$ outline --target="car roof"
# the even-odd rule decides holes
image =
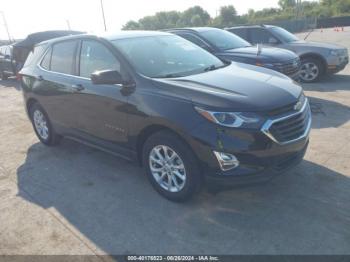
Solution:
[[[179,28],[167,29],[163,31],[168,32],[185,31],[202,32],[208,31],[210,30],[214,30],[216,29],[221,30],[221,29],[213,27],[188,27],[184,28]]]
[[[142,37],[154,36],[165,35],[172,35],[169,33],[157,31],[143,31],[131,30],[129,31],[123,31],[111,32],[107,32],[96,34],[85,34],[73,35],[62,37],[60,37],[45,41],[38,44],[38,45],[45,44],[49,44],[66,40],[71,40],[85,38],[102,38],[110,41],[111,40]]]
[[[237,26],[233,27],[225,28],[227,30],[232,29],[253,28],[271,28],[276,26],[272,25],[266,25],[262,24],[264,25],[247,25]]]

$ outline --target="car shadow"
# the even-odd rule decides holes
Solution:
[[[203,191],[188,203],[178,204],[170,202],[160,196],[152,189],[140,168],[115,157],[68,140],[63,140],[60,146],[51,149],[37,142],[29,148],[24,163],[17,169],[18,193],[24,199],[52,212],[56,212],[58,217],[96,245],[100,249],[109,254],[276,254],[280,253],[297,254],[326,254],[349,253],[350,241],[350,179],[342,174],[308,161],[304,161],[296,168],[264,184],[238,188],[213,194]]]
[[[308,96],[312,113],[313,120],[312,125],[312,129],[319,129],[332,127],[336,128],[341,126],[347,123],[350,119],[350,107],[340,103],[334,101],[323,99],[316,97]]]
[[[322,78],[319,82],[315,83],[305,84],[304,82],[302,85],[304,90],[308,91],[329,92],[335,92],[341,90],[345,90],[350,91],[350,75],[348,74],[336,74],[334,75],[328,75]]]
[[[16,78],[10,78],[7,80],[0,80],[0,88],[2,87],[9,88],[13,88],[19,91],[21,90],[19,80],[18,82]]]

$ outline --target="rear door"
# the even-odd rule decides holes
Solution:
[[[72,78],[75,73],[76,54],[79,41],[77,40],[70,40],[66,41],[60,42],[54,44],[48,48],[39,65],[40,69],[35,76],[36,81],[35,85],[35,94],[39,96],[40,102],[44,107],[48,114],[51,120],[57,128],[62,128],[62,132],[75,134],[78,127],[78,116],[75,107],[74,97],[77,91],[72,84]]]
[[[126,145],[127,140],[127,133],[128,129],[127,118],[127,95],[123,94],[123,85],[96,85],[91,82],[90,77],[93,72],[104,70],[115,70],[124,75],[123,68],[119,60],[108,46],[104,42],[93,39],[82,39],[80,46],[80,52],[78,55],[78,77],[74,78],[74,85],[81,90],[74,96],[76,112],[79,116],[79,128],[84,136],[93,143],[106,147],[114,151],[121,150],[120,146]]]

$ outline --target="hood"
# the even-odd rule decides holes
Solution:
[[[306,47],[314,47],[318,48],[333,49],[331,50],[338,49],[345,49],[345,47],[339,45],[327,43],[317,42],[308,41],[302,40],[298,40],[300,41],[296,41],[291,43],[288,43],[293,46]]]
[[[227,50],[219,53],[217,55],[230,59],[230,56],[247,58],[254,59],[254,65],[256,61],[266,63],[285,62],[294,59],[296,59],[298,56],[292,52],[291,51],[279,48],[276,48],[261,46],[261,51],[258,55],[258,47],[256,46],[253,46],[249,47],[245,47]]]
[[[185,77],[168,79],[154,79],[153,83],[160,88],[155,92],[170,96],[185,99],[191,99],[193,103],[206,108],[228,111],[249,111],[258,112],[267,111],[288,105],[296,102],[302,91],[300,86],[287,77],[277,72],[268,69],[240,63],[233,63],[227,67],[208,72]]]

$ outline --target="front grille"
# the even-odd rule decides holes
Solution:
[[[267,116],[276,116],[285,114],[289,112],[292,112],[294,109],[295,103],[294,103],[287,105],[270,111],[266,113],[269,115]]]
[[[280,144],[284,144],[300,139],[308,134],[310,128],[311,122],[311,114],[309,104],[305,98],[302,109],[298,112],[295,112],[289,115],[286,115],[280,118],[269,120],[265,123],[262,129],[263,132],[274,141]]]
[[[279,142],[284,143],[293,140],[297,139],[302,136],[305,132],[308,126],[310,119],[310,115],[308,106],[307,106],[304,111],[301,112],[289,118],[273,123],[269,129],[270,134]]]
[[[286,75],[293,75],[297,73],[300,69],[301,63],[299,58],[298,58],[291,60],[284,64],[280,65],[277,66],[278,71]]]

